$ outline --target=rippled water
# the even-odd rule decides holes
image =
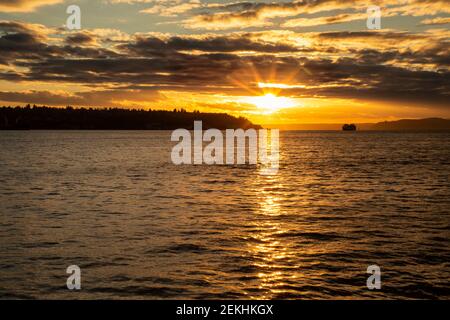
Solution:
[[[0,298],[171,298],[275,298],[279,299],[378,298],[450,298],[450,134],[439,134],[312,132],[281,132],[281,168],[276,176],[264,176],[255,166],[173,166],[170,160],[170,132],[33,132],[1,132],[0,140]],[[70,292],[66,287],[66,267],[74,263],[82,268],[82,291]],[[375,292],[366,288],[367,267],[373,264],[379,265],[382,273],[382,289]]]

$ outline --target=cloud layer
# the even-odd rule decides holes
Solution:
[[[0,11],[5,12],[27,12],[32,11],[39,7],[46,5],[50,5],[60,3],[64,0],[0,0]]]
[[[186,105],[202,94],[204,107],[253,112],[252,106],[240,104],[238,96],[263,94],[261,83],[279,84],[277,93],[295,99],[342,99],[364,101],[386,101],[425,105],[436,110],[448,110],[450,98],[450,52],[446,1],[414,1],[375,1],[385,7],[388,18],[407,14],[421,30],[408,31],[399,29],[365,30],[365,1],[351,0],[340,1],[320,0],[281,2],[256,2],[206,3],[201,1],[113,0],[108,5],[113,6],[118,3],[138,6],[137,13],[167,18],[189,32],[175,33],[148,32],[128,33],[115,28],[89,29],[70,31],[61,28],[10,20],[0,21],[0,100],[13,103],[33,102],[52,105],[107,106],[161,106],[166,101],[177,101],[177,95],[185,97]],[[0,6],[27,10],[52,1],[0,1]],[[359,31],[342,28],[331,30],[301,30],[306,27],[328,26],[357,21],[363,26]]]

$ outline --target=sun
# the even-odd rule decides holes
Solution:
[[[267,112],[273,112],[283,108],[287,108],[291,107],[295,105],[295,100],[285,97],[279,97],[272,93],[268,93],[262,96],[250,97],[246,101],[256,106],[257,108]]]

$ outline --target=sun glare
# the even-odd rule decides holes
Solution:
[[[259,82],[258,85],[259,88],[267,88],[284,89],[303,88],[307,87],[306,86],[302,85],[293,85],[278,83],[269,83]]]
[[[248,98],[247,101],[252,104],[256,106],[256,107],[265,111],[272,112],[276,111],[283,108],[287,108],[291,107],[295,105],[295,101],[292,99],[284,97],[279,97],[271,93],[269,93],[262,96],[252,97]]]

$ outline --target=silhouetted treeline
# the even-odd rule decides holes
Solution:
[[[203,121],[203,129],[215,128],[223,130],[226,129],[236,129],[261,128],[253,124],[245,118],[241,117],[236,117],[221,113],[213,113],[187,112],[183,109],[170,111],[136,110],[113,108],[106,109],[80,108],[74,108],[70,107],[62,108],[52,108],[44,106],[32,106],[28,105],[25,107],[4,107],[0,108],[0,130],[56,129],[61,130],[173,130],[179,128],[193,129],[194,121]]]

